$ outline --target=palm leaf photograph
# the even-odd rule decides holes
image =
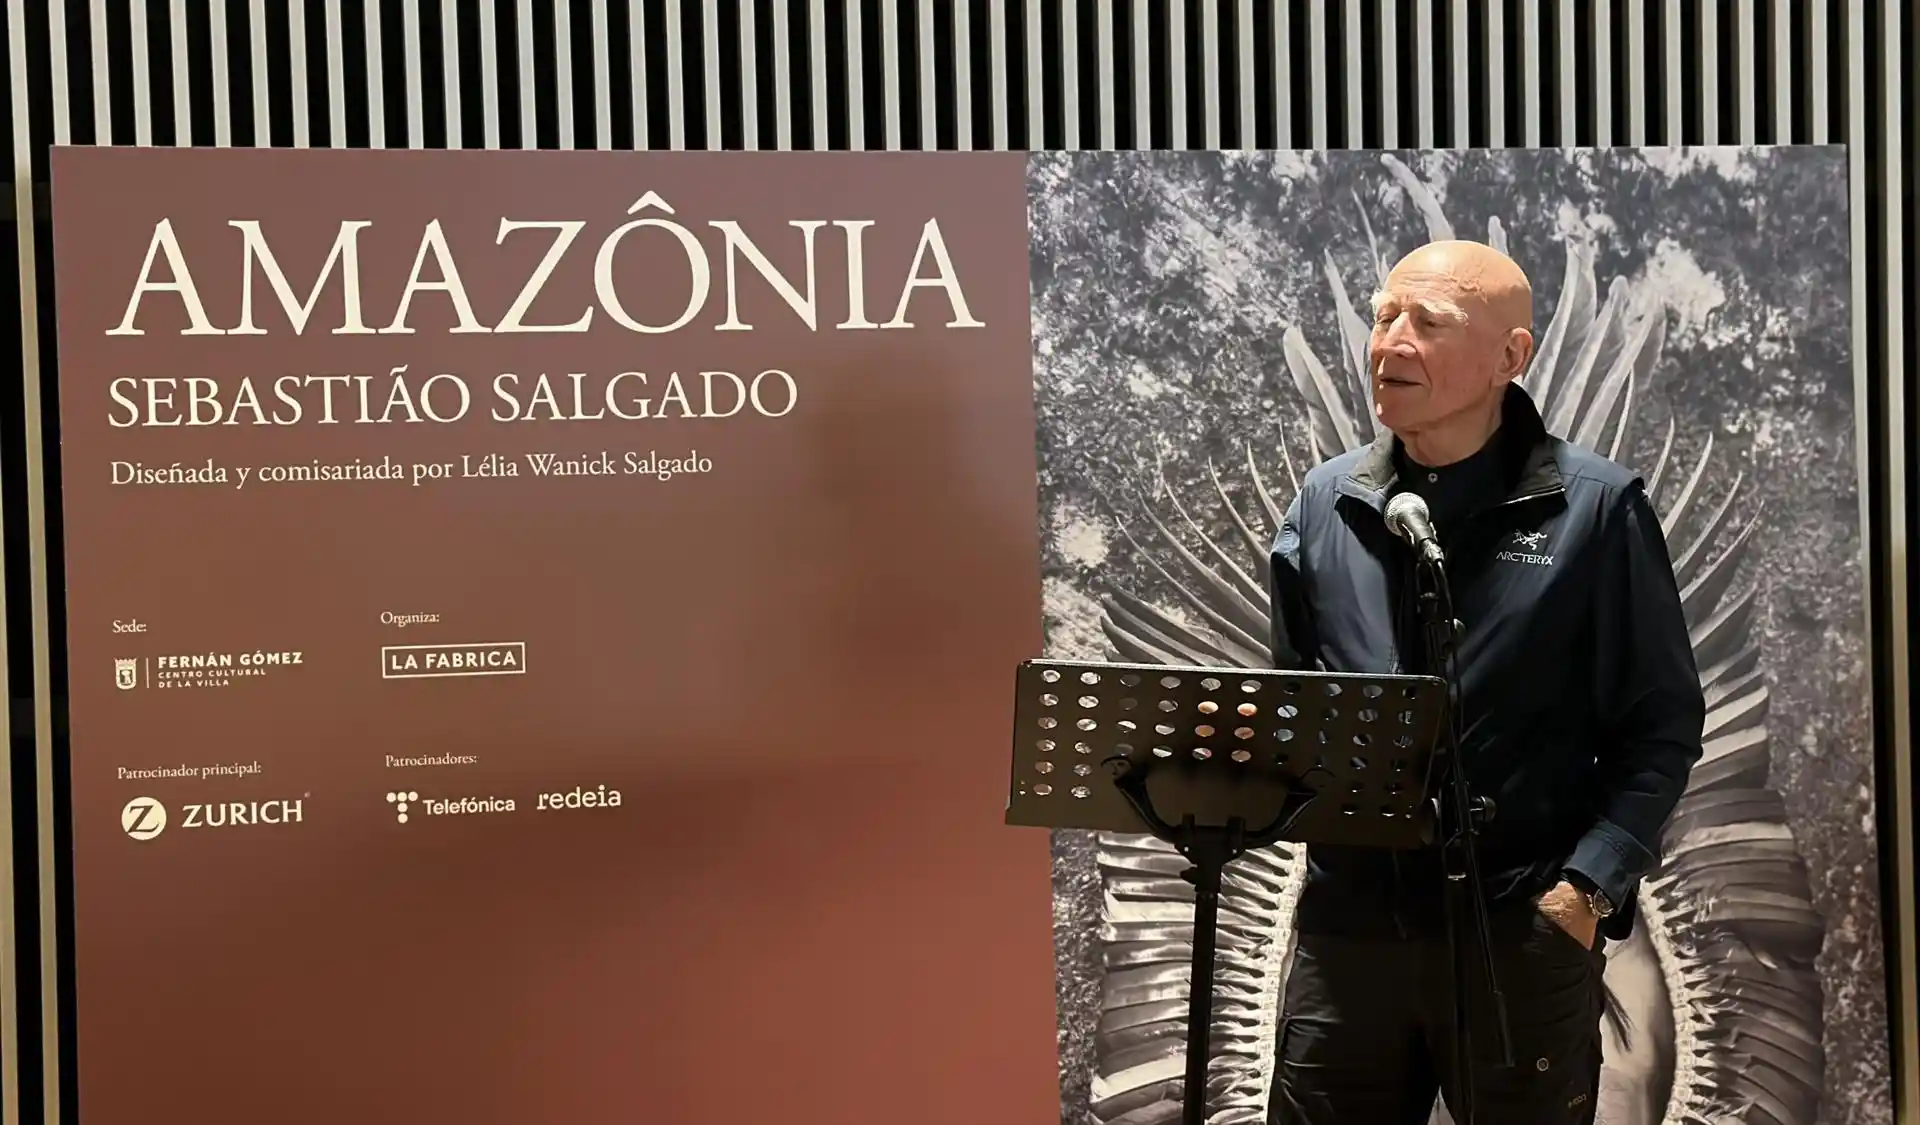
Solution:
[[[1470,218],[1450,218],[1448,181],[1458,184],[1459,162],[1422,171],[1414,154],[1120,154],[1079,161],[1063,156],[1033,172],[1037,393],[1041,404],[1043,504],[1052,498],[1048,655],[1166,664],[1269,668],[1268,549],[1302,477],[1314,464],[1373,440],[1364,309],[1395,259],[1420,243],[1439,238],[1474,238],[1514,255],[1534,275],[1536,353],[1521,383],[1554,434],[1628,465],[1644,478],[1668,543],[1708,707],[1702,758],[1662,838],[1662,859],[1640,890],[1630,939],[1609,946],[1601,1120],[1612,1125],[1872,1121],[1873,1107],[1835,1102],[1831,925],[1784,785],[1771,721],[1780,666],[1768,650],[1775,583],[1758,547],[1788,476],[1755,468],[1752,443],[1686,407],[1688,366],[1713,328],[1695,258],[1671,231],[1638,258],[1606,245],[1628,202],[1662,169],[1593,190],[1593,171],[1560,154],[1563,179],[1604,197],[1584,218],[1568,194],[1524,209],[1498,206],[1520,196],[1518,169],[1486,167]],[[1063,1122],[1155,1125],[1180,1119],[1193,891],[1171,846],[1149,836],[1058,832],[1056,840],[1056,950],[1060,961]],[[1284,843],[1247,855],[1228,868],[1221,902],[1206,1119],[1218,1125],[1264,1122],[1304,850]],[[1262,174],[1288,183],[1313,220],[1259,222]],[[1158,318],[1126,311],[1118,286],[1098,280],[1133,252],[1133,275]],[[1849,1078],[1886,1066],[1855,1045],[1872,1040],[1848,1008]],[[1102,375],[1124,406],[1075,404]],[[1539,154],[1476,154],[1484,163]],[[1338,176],[1307,161],[1342,161]]]

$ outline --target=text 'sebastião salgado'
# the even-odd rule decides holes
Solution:
[[[336,287],[340,321],[323,329],[332,336],[412,337],[416,297],[435,293],[453,312],[448,336],[522,334],[581,335],[606,322],[640,339],[705,327],[717,333],[754,331],[742,314],[741,289],[763,284],[808,332],[980,328],[936,216],[923,220],[910,266],[897,279],[876,277],[867,265],[871,220],[790,219],[779,233],[789,243],[782,256],[804,258],[783,271],[761,247],[773,232],[754,237],[736,220],[681,223],[658,193],[647,192],[626,211],[632,217],[591,242],[586,221],[501,219],[491,245],[454,247],[437,218],[422,227],[411,267],[387,317],[370,316],[367,281],[359,247],[370,220],[341,220],[327,256],[302,299],[256,220],[229,220],[237,237],[225,260],[242,271],[237,308],[221,320],[203,297],[194,271],[212,268],[224,248],[184,244],[170,217],[156,221],[121,317],[104,335],[144,337],[153,321],[166,320],[184,337],[255,337],[277,332],[256,318],[270,292],[293,336],[305,335],[324,294]],[[478,378],[445,370],[424,375],[399,362],[384,373],[291,373],[226,380],[196,376],[118,376],[107,384],[109,423],[116,428],[233,425],[456,423],[473,416],[478,403],[493,422],[620,420],[786,416],[799,402],[799,385],[784,369],[497,373]],[[503,309],[483,310],[471,299],[459,265],[483,259],[518,233],[548,242]],[[649,322],[616,283],[616,272],[632,274],[641,261],[650,279],[686,267],[685,300]],[[591,255],[590,286],[549,286],[576,257]],[[943,320],[931,323],[913,298],[923,290],[941,302]],[[821,314],[825,294],[832,294],[839,319]],[[822,262],[841,267],[839,278],[820,279]],[[886,302],[872,300],[882,283]]]

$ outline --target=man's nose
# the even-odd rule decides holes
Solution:
[[[1395,322],[1387,331],[1376,338],[1372,349],[1373,357],[1376,362],[1387,358],[1410,359],[1417,355],[1417,351],[1401,327],[1399,322]]]
[[[1384,327],[1373,334],[1373,351],[1378,355],[1408,356],[1413,350],[1408,322],[1409,318],[1404,313],[1393,317]]]

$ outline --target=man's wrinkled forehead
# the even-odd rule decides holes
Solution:
[[[1384,314],[1397,314],[1408,311],[1423,312],[1437,319],[1458,324],[1465,324],[1469,318],[1463,306],[1451,298],[1435,292],[1423,292],[1416,288],[1402,289],[1392,284],[1391,277],[1387,287],[1373,294],[1371,305],[1376,318]]]

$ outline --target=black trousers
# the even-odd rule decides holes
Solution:
[[[1457,1120],[1462,1116],[1456,1077],[1453,963],[1445,931],[1416,937],[1358,937],[1301,933],[1287,984],[1278,1039],[1271,1119],[1274,1125],[1426,1125],[1438,1091]],[[1600,1079],[1604,954],[1584,947],[1527,901],[1500,908],[1492,920],[1494,965],[1507,1005],[1514,1065],[1501,1067],[1481,971],[1467,978],[1470,1041],[1477,1059],[1473,1074],[1474,1125],[1593,1125]]]

